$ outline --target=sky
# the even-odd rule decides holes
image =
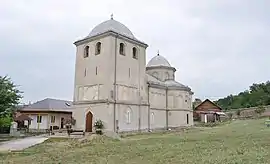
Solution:
[[[192,88],[195,97],[202,99],[209,98],[213,100],[224,97],[230,94],[236,94],[247,89],[253,83],[258,83],[270,80],[270,9],[270,1],[266,0],[172,0],[112,0],[78,0],[74,1],[70,0],[0,0],[0,76],[8,75],[19,87],[24,92],[22,102],[34,102],[48,97],[61,99],[72,100],[73,96],[76,48],[73,42],[88,35],[95,26],[104,21],[108,20],[113,12],[114,19],[126,25],[138,39],[143,41],[149,45],[147,49],[147,62],[156,55],[158,50],[162,56],[166,57],[172,66],[176,68],[176,80]]]

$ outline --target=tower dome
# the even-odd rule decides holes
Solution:
[[[123,39],[127,39],[130,41],[140,45],[146,48],[149,46],[147,44],[137,39],[129,29],[123,24],[113,19],[113,17],[111,14],[111,19],[108,20],[101,23],[94,27],[88,35],[82,39],[80,39],[74,42],[74,43],[76,46],[86,43],[84,42],[90,40],[98,36],[104,34],[111,34],[113,35],[118,34],[119,37]],[[107,35],[103,35],[105,36]]]
[[[135,38],[131,31],[123,24],[117,21],[112,18],[109,20],[105,21],[101,23],[95,27],[93,29],[87,37],[91,37],[110,31],[112,31],[117,33],[123,35],[132,39],[136,39]]]
[[[147,67],[153,67],[160,66],[171,67],[171,66],[167,60],[167,59],[162,56],[161,57],[158,53],[158,55],[154,57],[148,62]]]

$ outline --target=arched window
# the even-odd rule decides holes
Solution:
[[[119,53],[122,55],[125,55],[125,47],[124,43],[120,43]]]
[[[89,55],[89,46],[86,46],[84,49],[84,58],[88,57]]]
[[[154,123],[154,112],[152,112],[151,115],[151,122]]]
[[[133,57],[134,59],[138,59],[137,50],[134,46],[132,50]]]
[[[96,45],[96,53],[95,54],[97,55],[101,53],[101,42],[98,42]]]
[[[131,122],[131,113],[129,109],[127,112],[127,123],[130,124]]]

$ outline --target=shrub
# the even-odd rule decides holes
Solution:
[[[6,127],[4,128],[9,127],[11,126],[12,119],[10,117],[6,116],[2,116],[1,118],[0,116],[0,127]]]
[[[241,114],[241,110],[239,108],[236,112],[236,115],[239,117]]]
[[[233,113],[229,112],[230,113],[227,113],[228,118],[231,119],[232,119]]]
[[[258,106],[255,110],[256,113],[260,115],[264,112],[265,112],[265,107],[263,106]]]
[[[102,129],[103,130],[104,129],[104,125],[102,121],[101,120],[97,120],[94,125],[96,133],[100,135],[104,134],[103,133]]]

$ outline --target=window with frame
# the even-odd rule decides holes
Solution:
[[[84,49],[84,58],[87,58],[89,55],[89,46],[86,46]]]
[[[95,54],[97,55],[101,53],[101,42],[97,42],[99,43],[96,43],[96,50]]]
[[[137,51],[138,50],[134,47],[133,46],[132,53],[134,59],[138,59]]]
[[[125,55],[125,47],[124,43],[120,43],[119,52],[121,55]]]
[[[51,116],[51,123],[55,123],[55,116]]]
[[[152,112],[151,115],[151,122],[154,123],[154,112]]]
[[[37,117],[37,123],[42,123],[42,117],[43,116],[39,115]]]
[[[131,122],[131,113],[128,109],[127,114],[127,119],[126,121],[129,125]]]

